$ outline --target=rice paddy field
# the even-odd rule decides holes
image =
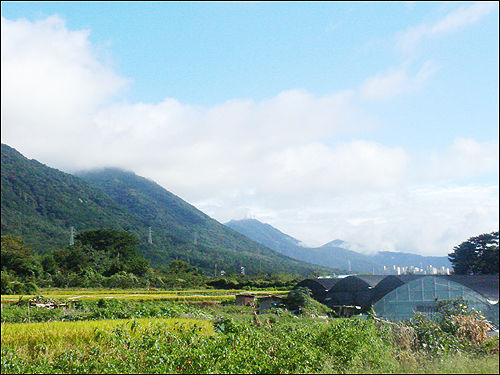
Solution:
[[[119,330],[130,333],[132,338],[147,334],[152,327],[164,330],[165,334],[177,334],[181,331],[196,329],[198,335],[210,336],[214,334],[212,322],[206,320],[183,318],[142,318],[131,320],[124,319],[110,320],[64,322],[44,322],[27,324],[23,323],[11,324],[1,324],[1,348],[14,348],[19,355],[30,356],[37,351],[49,356],[69,350],[89,348],[95,340],[104,339],[112,332]]]
[[[34,298],[41,295],[46,298],[60,301],[81,300],[89,301],[103,299],[115,299],[124,300],[147,301],[153,300],[162,301],[178,301],[182,302],[199,301],[234,301],[237,293],[248,293],[248,291],[242,290],[219,290],[213,289],[191,290],[168,291],[162,290],[141,290],[133,289],[129,290],[117,289],[102,290],[90,289],[68,289],[64,290],[44,289],[36,294],[26,295],[1,295],[1,304],[9,304],[17,302],[21,298],[27,299]],[[273,294],[285,294],[289,291],[276,291],[253,291],[250,293],[257,296]]]

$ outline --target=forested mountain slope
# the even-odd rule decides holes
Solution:
[[[109,228],[128,231],[139,237],[139,251],[156,266],[165,265],[175,259],[186,261],[208,272],[213,272],[216,262],[219,270],[238,271],[242,265],[248,274],[259,272],[286,272],[306,275],[314,271],[325,272],[327,268],[291,259],[251,240],[239,233],[226,227],[152,181],[123,170],[107,169],[80,173],[78,177],[67,174],[26,158],[14,149],[2,143],[1,168],[1,183],[2,189],[1,210],[2,216],[1,227],[2,235],[9,234],[23,237],[26,242],[39,253],[45,253],[69,245],[70,227],[74,227],[77,233],[93,229]],[[149,227],[152,231],[152,243],[148,242]]]
[[[22,237],[33,249],[40,253],[45,253],[68,245],[70,237],[70,227],[75,227],[77,231],[100,228],[110,228],[122,230],[130,230],[139,224],[139,218],[132,216],[119,205],[98,188],[93,187],[85,181],[81,179],[47,166],[35,160],[29,160],[14,149],[6,145],[1,144],[1,229],[2,235],[9,234]]]

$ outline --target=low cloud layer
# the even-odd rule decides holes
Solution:
[[[152,179],[222,222],[247,217],[256,217],[309,244],[320,245],[337,238],[358,244],[361,251],[402,250],[425,254],[445,255],[456,245],[473,235],[498,229],[498,186],[460,185],[462,179],[498,173],[498,142],[480,142],[473,139],[451,138],[449,148],[424,155],[411,155],[400,146],[389,146],[367,139],[366,135],[378,127],[378,120],[364,110],[363,100],[378,102],[417,89],[437,70],[429,59],[412,78],[405,69],[391,70],[369,78],[359,87],[318,97],[302,89],[283,91],[277,96],[260,101],[233,99],[212,107],[187,105],[169,97],[157,103],[128,103],[117,100],[121,91],[129,89],[131,79],[118,76],[111,67],[103,63],[88,38],[89,31],[70,31],[59,17],[53,16],[37,22],[2,20],[2,141],[17,149],[28,157],[68,172],[95,167],[116,166],[125,168]]]

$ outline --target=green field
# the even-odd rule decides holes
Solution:
[[[1,373],[10,373],[489,373],[499,373],[498,339],[489,339],[473,345],[467,340],[440,332],[429,321],[415,326],[417,340],[405,346],[392,326],[361,318],[322,318],[313,313],[316,305],[305,305],[303,314],[297,316],[285,309],[278,309],[255,317],[251,306],[235,306],[234,299],[215,303],[200,303],[199,296],[219,298],[229,295],[228,291],[215,290],[168,292],[130,290],[110,291],[73,290],[69,291],[44,291],[44,296],[65,300],[80,295],[80,301],[68,305],[66,309],[29,308],[26,302],[2,305],[1,346]],[[181,302],[155,299],[158,295],[194,299]],[[153,297],[145,300],[127,298],[131,295],[144,295]],[[418,336],[420,331],[427,333],[425,337]]]

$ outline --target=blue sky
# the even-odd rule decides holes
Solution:
[[[221,222],[253,216],[313,246],[338,238],[357,244],[360,251],[390,250],[443,255],[471,236],[498,229],[498,192],[499,12],[497,3],[377,2],[2,2],[2,140],[27,156],[68,172],[92,167],[120,166],[152,179]]]

